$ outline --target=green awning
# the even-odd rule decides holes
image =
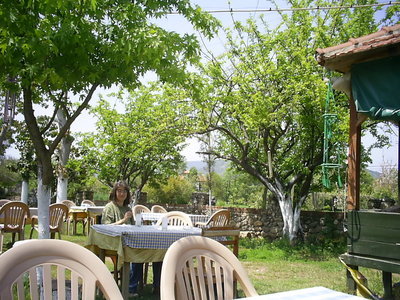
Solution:
[[[357,112],[365,113],[373,119],[382,120],[391,120],[400,121],[400,56],[396,56],[353,65],[351,71],[352,92],[356,107]]]

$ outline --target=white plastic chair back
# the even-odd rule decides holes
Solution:
[[[236,281],[247,297],[256,296],[258,295],[241,263],[229,249],[216,241],[209,238],[198,236],[189,236],[178,240],[171,245],[164,258],[161,276],[161,300],[172,300],[177,299],[182,300],[191,299],[195,300],[212,299],[225,299],[230,300],[235,298]]]
[[[24,299],[28,296],[33,300],[40,299],[40,289],[42,292],[42,299],[66,299],[66,294],[71,299],[95,299],[96,287],[101,290],[106,299],[123,299],[120,291],[113,277],[105,264],[93,253],[87,249],[77,244],[68,241],[48,239],[38,239],[34,240],[26,240],[3,253],[0,257],[0,299],[14,299],[12,295],[16,295],[18,299]],[[66,286],[66,282],[70,282],[70,286]]]
[[[188,226],[193,227],[193,224],[189,216],[185,213],[178,211],[172,211],[167,213],[161,218],[157,221],[156,225],[159,226],[162,224],[162,220],[163,218],[167,218],[169,227],[170,226]]]

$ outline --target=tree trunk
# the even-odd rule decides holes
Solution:
[[[29,190],[29,180],[27,179],[23,179],[22,183],[21,192],[21,202],[28,204]]]
[[[57,168],[57,198],[56,202],[59,203],[64,200],[69,199],[67,198],[68,180],[68,176],[66,168],[66,165],[69,159],[70,152],[73,139],[68,133],[61,139],[61,146],[58,151],[59,161]],[[64,126],[66,122],[66,118],[65,114],[62,109],[57,109],[57,121],[59,129],[60,129]]]
[[[50,238],[49,217],[49,208],[51,196],[51,186],[43,184],[43,180],[42,176],[43,168],[39,163],[38,168],[38,185],[37,189],[38,211],[38,216],[39,222],[38,226],[39,230],[38,235],[39,233],[39,239],[46,239]]]
[[[63,200],[67,200],[68,198],[67,194],[68,182],[68,178],[66,177],[64,177],[58,173],[57,183],[56,200],[57,203],[61,203]]]
[[[264,209],[266,209],[267,205],[268,197],[268,188],[266,187],[264,187],[262,198],[261,208]]]
[[[279,197],[278,200],[283,220],[284,224],[283,231],[283,236],[289,239],[290,243],[293,244],[296,242],[298,235],[300,229],[301,231],[300,216],[301,208],[297,205],[293,209],[292,200],[289,195],[285,195],[283,192],[279,194],[283,197]]]

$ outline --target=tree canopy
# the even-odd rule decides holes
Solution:
[[[184,77],[186,66],[198,60],[198,43],[194,35],[180,35],[175,32],[165,30],[149,20],[160,18],[173,10],[182,15],[198,30],[209,36],[218,25],[217,21],[187,0],[157,0],[149,1],[103,0],[63,1],[31,0],[33,1],[0,1],[0,88],[22,92],[24,117],[34,147],[38,162],[39,236],[46,237],[48,230],[48,204],[50,200],[50,184],[53,178],[52,155],[76,118],[87,106],[98,86],[109,87],[115,84],[132,87],[138,86],[139,78],[148,71],[154,71],[161,81],[181,82]],[[46,130],[40,130],[34,111],[34,105],[47,103],[54,109],[49,126],[54,119],[57,111],[61,108],[66,112],[65,122],[55,137],[47,144],[43,135]],[[75,106],[70,104],[75,97]]]
[[[122,93],[116,94],[119,103],[123,103],[123,108],[118,111],[103,98],[98,105],[91,110],[97,117],[96,132],[87,134],[83,144],[87,150],[85,160],[90,161],[84,165],[89,165],[94,168],[95,172],[100,180],[110,186],[116,181],[120,179],[127,181],[130,186],[140,191],[146,183],[151,182],[165,181],[170,175],[175,174],[183,163],[183,158],[179,152],[183,147],[189,125],[187,116],[189,108],[186,101],[174,101],[166,93],[162,94],[160,88],[155,85],[144,86],[128,95]]]
[[[209,146],[210,152],[216,157],[232,161],[237,167],[258,179],[274,196],[279,203],[284,223],[283,234],[293,241],[301,231],[299,216],[301,208],[312,186],[314,176],[322,162],[323,120],[327,87],[324,78],[335,74],[327,74],[316,62],[314,58],[315,49],[331,46],[375,31],[374,9],[372,7],[358,10],[299,10],[288,13],[281,12],[282,23],[274,29],[269,28],[267,19],[262,17],[258,19],[251,18],[244,24],[236,21],[234,28],[228,32],[227,52],[204,66],[203,75],[195,81],[202,84],[196,93],[189,91],[197,106],[199,133],[214,132],[214,144]],[[337,95],[335,103],[331,103],[332,109],[338,116],[338,126],[334,141],[345,152],[348,133],[348,115],[347,98]],[[333,1],[301,1],[287,1],[290,7],[312,7],[333,5]],[[352,5],[355,1],[346,1],[341,4]]]
[[[25,119],[40,162],[44,168],[43,179],[47,185],[51,180],[52,174],[50,164],[50,157],[72,123],[89,102],[97,86],[109,87],[114,84],[133,87],[138,85],[139,78],[148,71],[155,71],[161,81],[181,81],[187,65],[198,60],[198,43],[193,35],[182,35],[164,30],[149,20],[153,18],[159,18],[172,10],[176,10],[190,21],[194,27],[209,36],[218,23],[215,19],[192,6],[189,1],[111,1],[107,0],[85,1],[39,1],[3,1],[0,5],[0,49],[2,54],[0,58],[0,70],[1,86],[6,89],[21,89],[23,93]],[[51,143],[45,144],[35,118],[33,104],[49,101],[56,111],[59,107],[66,107],[71,99],[64,97],[67,92],[79,98],[77,108],[67,116],[66,123]],[[12,83],[9,78],[16,79]]]

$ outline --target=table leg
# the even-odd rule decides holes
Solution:
[[[347,289],[350,293],[355,294],[357,287],[356,283],[353,278],[349,270],[346,267],[346,274],[347,282],[346,280]],[[358,266],[351,265],[350,267],[356,270],[358,270]]]
[[[101,248],[100,247],[99,256],[99,257],[104,264],[105,262],[105,250]]]
[[[77,214],[73,213],[73,219],[74,223],[73,228],[73,235],[76,235],[77,233]]]
[[[88,212],[87,215],[87,226],[88,226],[87,230],[87,234],[88,236],[90,232],[91,222],[92,217],[90,212]]]
[[[130,262],[124,262],[122,269],[122,284],[121,289],[122,295],[124,299],[128,299],[129,293],[129,284],[130,266]]]
[[[236,257],[238,257],[239,247],[239,236],[234,236],[233,239],[234,239],[233,252]]]
[[[393,273],[389,272],[382,271],[382,275],[384,291],[384,299],[393,299],[392,290],[392,274]]]

